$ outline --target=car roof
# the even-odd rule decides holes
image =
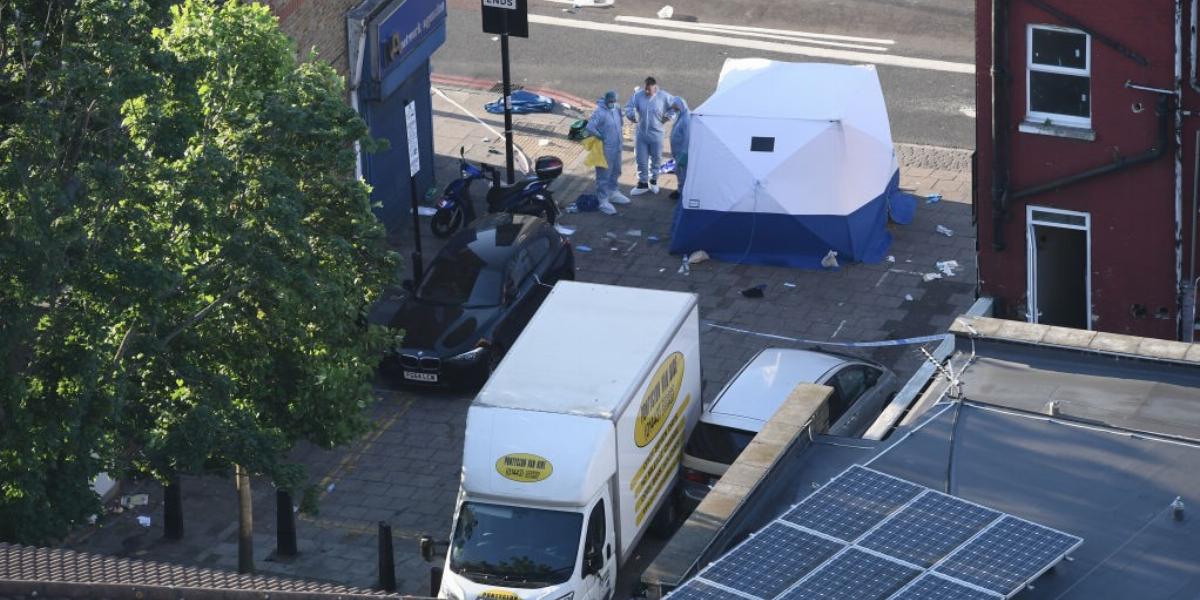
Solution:
[[[798,383],[820,383],[823,376],[838,366],[859,361],[840,356],[817,351],[780,348],[766,348],[760,352],[739,371],[704,412],[703,420],[709,422],[757,432],[785,400]]]
[[[475,221],[467,228],[453,235],[437,256],[449,255],[460,252],[466,247],[490,267],[501,269],[521,244],[549,226],[544,219],[527,215],[515,215],[507,213],[488,214]]]

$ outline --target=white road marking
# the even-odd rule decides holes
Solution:
[[[889,50],[885,47],[843,42],[838,42],[799,36],[794,34],[788,35],[763,33],[752,31],[748,31],[730,26],[713,25],[664,20],[657,20],[634,17],[619,16],[614,19],[618,22],[643,23],[653,26],[699,31],[722,34],[729,34],[768,39],[814,44],[879,52],[885,52]]]
[[[865,52],[816,47],[757,40],[733,39],[716,35],[657,29],[530,14],[529,21],[538,24],[659,38],[729,47],[858,63],[893,66],[954,73],[975,74],[974,64],[910,57],[875,54]]]
[[[975,119],[977,115],[975,107],[960,107],[958,110],[960,113],[970,118]]]
[[[897,42],[893,40],[808,32],[778,29],[733,25],[697,22],[699,23],[686,23],[717,29],[721,29],[751,33],[770,34],[797,37],[814,38],[848,42],[856,42],[881,45],[893,45]],[[643,17],[623,16],[617,16],[614,20],[638,24],[659,25],[666,23],[686,24],[679,21],[667,21]]]

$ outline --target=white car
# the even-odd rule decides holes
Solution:
[[[683,491],[686,501],[699,502],[799,383],[814,383],[828,385],[834,390],[829,400],[829,434],[858,438],[869,428],[898,389],[898,378],[887,368],[863,359],[817,351],[776,348],[768,348],[761,351],[737,373],[711,403],[704,406],[699,422],[686,445],[682,463],[684,471]]]

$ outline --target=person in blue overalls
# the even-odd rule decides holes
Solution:
[[[656,79],[648,76],[644,82],[645,88],[631,97],[625,108],[627,118],[638,125],[635,140],[635,153],[638,172],[638,182],[636,187],[631,190],[631,195],[639,195],[649,192],[657,194],[659,190],[657,183],[657,175],[661,165],[664,124],[670,121],[675,111],[672,106],[675,98],[666,91],[659,90]]]
[[[611,90],[599,101],[587,124],[587,131],[602,141],[605,159],[608,164],[607,168],[596,166],[596,195],[599,205],[599,210],[605,214],[617,214],[613,204],[627,204],[631,201],[618,190],[618,182],[621,172],[622,136],[623,122],[616,91]]]

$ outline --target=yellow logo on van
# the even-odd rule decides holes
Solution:
[[[634,431],[635,442],[638,447],[644,447],[655,439],[668,418],[681,390],[684,371],[684,355],[677,351],[668,356],[659,366],[651,379],[642,401]]]
[[[520,600],[520,597],[515,593],[507,590],[497,589],[487,589],[480,593],[477,598],[481,600]]]
[[[503,456],[496,461],[496,471],[504,477],[511,480],[524,483],[538,482],[546,479],[553,473],[553,467],[549,460],[537,455],[526,453],[514,453]]]

